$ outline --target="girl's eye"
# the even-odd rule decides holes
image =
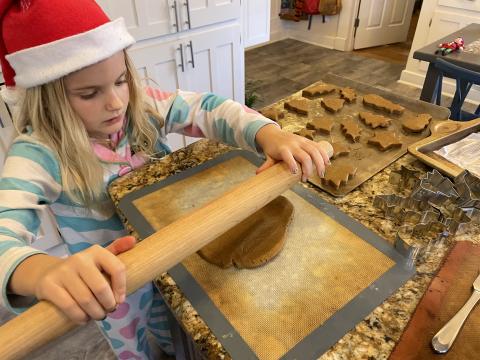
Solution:
[[[93,92],[88,94],[84,94],[80,95],[81,98],[86,100],[91,99],[95,97],[97,93],[97,91],[95,91]]]
[[[117,87],[118,86],[120,86],[127,83],[127,80],[126,79],[122,79],[116,82]]]

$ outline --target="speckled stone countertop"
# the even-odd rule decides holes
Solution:
[[[448,251],[450,245],[446,244],[435,248],[424,257],[416,261],[417,274],[370,314],[320,358],[323,359],[387,359],[399,339],[419,301]],[[395,185],[389,183],[389,176],[392,171],[399,170],[402,165],[419,171],[420,176],[431,170],[411,156],[407,154],[342,198],[336,198],[309,184],[303,185],[316,190],[324,200],[335,205],[344,212],[378,234],[386,240],[393,244],[396,234],[396,225],[384,217],[382,211],[373,206],[373,200],[376,195],[398,193]],[[201,140],[162,159],[149,164],[115,181],[110,188],[110,194],[116,204],[124,196],[130,192],[151,184],[183,170],[197,165],[232,149],[227,146],[206,140]],[[172,311],[205,357],[211,359],[231,359],[228,354],[180,291],[171,277],[166,273],[158,278],[157,283]],[[480,227],[476,223],[459,229],[452,241],[465,240],[480,243]],[[133,233],[133,231],[126,221],[127,228]]]

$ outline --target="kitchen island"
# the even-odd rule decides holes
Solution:
[[[398,290],[324,354],[320,359],[378,359],[387,358],[398,341],[419,301],[448,251],[448,243],[436,247],[425,256],[415,262],[417,273]],[[417,170],[420,177],[432,170],[408,154],[403,156],[344,197],[336,198],[309,184],[303,185],[315,190],[322,199],[332,204],[379,235],[387,241],[393,244],[396,236],[396,228],[392,221],[385,219],[383,212],[372,205],[375,195],[399,193],[395,185],[389,182],[390,172],[399,170],[403,166]],[[116,204],[127,194],[189,168],[193,167],[232,150],[230,147],[207,140],[201,140],[189,146],[151,163],[113,182],[108,191]],[[195,351],[210,359],[230,359],[229,355],[191,305],[168,274],[158,276],[156,283],[162,292],[170,309],[187,335],[186,338],[195,343]],[[473,224],[460,229],[452,241],[464,240],[480,243],[480,230],[477,224]],[[132,227],[125,221],[127,227],[134,234]]]

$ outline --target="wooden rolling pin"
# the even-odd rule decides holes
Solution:
[[[117,256],[125,263],[127,271],[127,292],[130,294],[148,282],[151,281],[231,228],[284,192],[300,179],[301,173],[291,174],[285,163],[281,162],[242,183],[225,194],[186,216],[163,228],[137,244],[134,248]],[[0,359],[4,360],[24,357],[34,350],[67,332],[77,326],[66,317],[59,309],[49,302],[41,301],[7,323],[0,328]]]

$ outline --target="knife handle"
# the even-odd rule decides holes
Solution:
[[[460,330],[462,326],[469,314],[476,304],[480,299],[480,291],[473,291],[471,296],[461,309],[457,312],[455,316],[447,322],[437,334],[433,337],[432,342],[433,349],[438,353],[446,353],[450,349]]]

